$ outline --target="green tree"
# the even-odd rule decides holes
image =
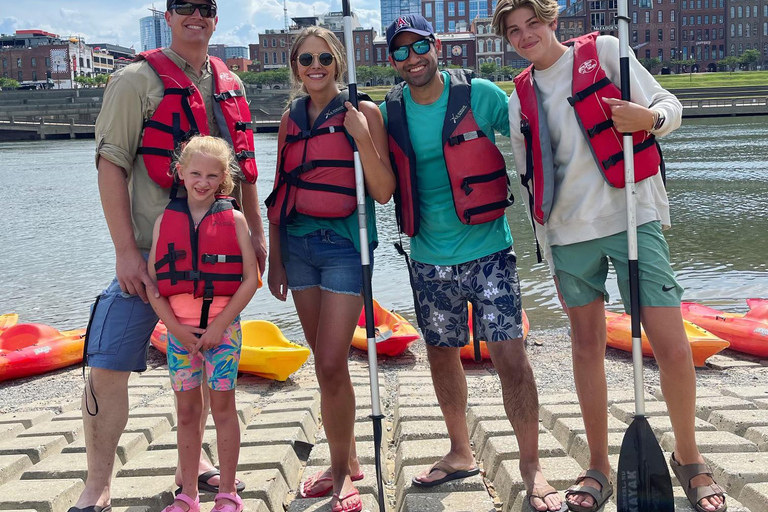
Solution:
[[[96,85],[100,86],[105,86],[108,82],[111,75],[107,74],[99,74],[94,77],[94,81]]]
[[[497,72],[497,67],[495,62],[487,62],[480,65],[480,70],[481,76],[485,78],[489,78]]]
[[[0,89],[17,89],[19,86],[19,82],[16,80],[8,78],[2,77],[0,77]]]
[[[74,78],[74,81],[84,87],[92,87],[97,84],[96,83],[95,79],[91,77],[85,76],[78,76]]]
[[[732,73],[736,69],[738,69],[740,62],[740,58],[735,56],[729,56],[722,59],[716,63],[721,67],[725,68]]]
[[[653,70],[661,64],[661,60],[657,58],[646,58],[640,60],[640,63],[647,69],[649,73],[653,73]]]
[[[760,59],[760,54],[759,50],[746,50],[738,59],[739,63],[743,66],[748,70]]]

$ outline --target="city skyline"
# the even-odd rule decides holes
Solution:
[[[141,51],[139,19],[149,16],[151,7],[164,11],[164,1],[125,0],[119,3],[103,2],[96,0],[64,0],[57,9],[50,9],[50,2],[43,0],[29,0],[23,4],[17,3],[4,5],[0,17],[0,34],[12,34],[17,30],[38,29],[64,36],[76,35],[81,36],[88,42],[109,42]],[[232,46],[246,46],[259,40],[258,35],[268,29],[280,29],[284,27],[283,0],[224,0],[219,3],[219,23],[211,40],[211,44],[224,44]],[[341,0],[319,1],[305,1],[287,0],[288,17],[303,16],[313,12],[317,14],[341,10]],[[372,27],[380,33],[380,0],[353,0],[352,8],[356,12],[362,26]]]

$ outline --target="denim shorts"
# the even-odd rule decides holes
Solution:
[[[362,270],[360,256],[352,241],[335,233],[332,229],[323,229],[301,236],[288,235],[288,246],[289,258],[285,265],[289,290],[300,291],[319,286],[323,290],[339,294],[358,295],[362,294]],[[373,264],[373,251],[371,251],[371,267]]]
[[[123,292],[116,277],[102,293],[94,309],[93,305],[87,351],[87,364],[92,367],[118,371],[129,371],[143,372],[148,368],[146,363],[149,340],[158,319],[151,305],[144,303],[138,295],[131,295]]]
[[[426,343],[433,346],[459,348],[469,343],[468,315],[468,301],[473,305],[474,332],[480,341],[492,342],[514,339],[521,339],[523,335],[521,295],[514,251],[511,247],[478,259],[457,265],[432,265],[410,260],[410,274],[415,303],[416,316]]]

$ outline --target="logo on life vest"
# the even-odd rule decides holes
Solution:
[[[232,74],[228,72],[223,72],[219,74],[219,79],[225,81],[232,81],[233,79]]]
[[[759,334],[763,336],[768,336],[768,329],[762,328],[758,328],[754,330],[755,335],[756,334]]]
[[[578,72],[581,74],[587,74],[593,71],[598,65],[596,59],[591,59],[579,65]]]
[[[460,120],[464,112],[466,111],[467,107],[466,105],[463,105],[459,111],[451,116],[452,122],[455,124]]]
[[[325,118],[328,119],[332,117],[347,108],[343,105],[340,106],[330,111],[325,114]]]
[[[410,24],[406,18],[404,17],[399,17],[396,21],[396,29],[400,29],[407,26],[410,26]]]

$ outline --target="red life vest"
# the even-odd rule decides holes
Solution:
[[[451,187],[454,207],[458,218],[463,224],[474,225],[492,221],[502,216],[506,207],[512,204],[513,198],[509,191],[510,185],[503,156],[497,147],[480,128],[474,118],[471,107],[471,74],[464,70],[449,70],[449,97],[442,131],[443,153]],[[397,180],[395,195],[396,218],[401,232],[412,238],[419,232],[420,212],[416,173],[416,157],[410,138],[403,94],[404,82],[393,88],[385,97],[387,111],[390,155]]]
[[[294,100],[290,105],[286,128],[286,137],[279,150],[278,162],[273,190],[266,200],[269,222],[284,227],[296,213],[316,218],[336,219],[349,217],[357,209],[353,152],[349,137],[343,126],[346,110],[343,103],[349,99],[349,90],[344,90],[326,106],[316,119],[312,127],[309,122],[309,97],[305,96]],[[366,95],[359,95],[359,101],[371,99]]]
[[[172,165],[174,154],[182,144],[195,135],[210,135],[204,99],[187,75],[159,48],[138,54],[137,60],[145,59],[161,79],[165,90],[163,98],[151,118],[145,122],[142,136],[137,153],[142,154],[149,175],[161,188],[170,188],[173,184]],[[255,160],[254,143],[250,110],[243,91],[235,78],[220,59],[210,56],[209,60],[214,78],[214,116],[222,136],[233,148],[240,168],[247,183],[255,183],[258,174]]]
[[[164,211],[156,246],[155,269],[160,294],[166,297],[179,294],[193,294],[195,298],[203,297],[202,328],[207,325],[208,308],[214,296],[233,296],[241,284],[243,270],[242,255],[238,242],[233,211],[237,206],[233,198],[218,196],[196,229],[185,197],[173,199]]]
[[[625,187],[622,136],[613,125],[610,108],[601,98],[621,98],[621,91],[612,83],[599,63],[596,44],[597,32],[567,41],[574,46],[574,60],[572,76],[572,96],[567,99],[573,108],[583,134],[591,150],[597,167],[611,186],[621,188]],[[526,172],[520,175],[522,184],[528,191],[531,217],[540,224],[546,223],[553,205],[555,190],[555,168],[546,115],[539,115],[543,110],[535,86],[533,65],[514,79],[515,87],[521,106],[521,131],[525,138],[526,156]],[[635,180],[639,182],[657,173],[662,162],[660,150],[654,136],[644,131],[633,133]]]

